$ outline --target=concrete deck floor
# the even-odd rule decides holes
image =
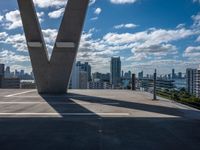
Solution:
[[[14,150],[18,149],[23,150],[63,150],[67,149],[72,150],[121,150],[173,150],[177,149],[184,150],[200,150],[200,111],[178,103],[163,99],[158,101],[152,101],[152,95],[147,93],[115,90],[71,90],[68,95],[38,95],[35,90],[12,90],[0,89],[0,150]]]

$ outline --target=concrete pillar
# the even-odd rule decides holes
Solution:
[[[37,17],[34,5],[32,0],[18,0],[19,9],[20,11],[28,48],[30,56],[37,87],[39,93],[59,94],[66,93],[72,69],[73,64],[76,57],[81,35],[89,0],[68,0],[68,1],[61,24],[56,40],[53,50],[51,58],[48,58],[48,53],[39,23],[38,17]]]

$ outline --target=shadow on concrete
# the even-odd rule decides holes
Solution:
[[[199,150],[200,140],[200,121],[191,119],[184,118],[183,114],[181,113],[180,109],[164,107],[165,106],[156,106],[132,102],[121,101],[113,99],[103,98],[92,96],[77,94],[68,94],[70,95],[54,96],[42,95],[43,99],[48,102],[51,107],[61,114],[64,112],[83,113],[91,113],[91,111],[83,107],[78,104],[70,105],[71,108],[66,108],[67,106],[63,106],[52,104],[52,102],[55,102],[55,97],[57,98],[56,102],[67,102],[65,103],[74,102],[71,98],[87,102],[96,103],[110,103],[105,105],[146,111],[160,113],[170,115],[180,116],[180,118],[144,118],[122,117],[101,117],[97,115],[91,116],[75,116],[64,116],[60,118],[18,118],[0,118],[0,150],[14,150],[18,149],[23,150],[112,150],[170,150]],[[117,105],[112,105],[111,103],[120,103]]]
[[[70,98],[74,96],[75,95],[71,96],[69,94],[57,95],[52,95],[40,94],[40,95],[52,108],[64,118],[69,117],[68,115],[66,116],[61,114],[66,113],[79,113],[81,114],[83,113],[94,114],[90,116],[93,117],[99,117],[98,115],[93,112],[91,112],[91,111],[76,103]],[[59,104],[54,104],[54,102],[55,102]],[[68,105],[63,105],[65,104],[70,104]],[[62,103],[63,104],[60,104],[58,103]],[[75,117],[77,116],[72,116]]]
[[[184,114],[181,108],[174,108],[162,106],[151,105],[139,103],[126,101],[119,100],[107,98],[97,97],[85,95],[70,93],[71,94],[67,96],[70,97],[74,97],[75,100],[73,101],[79,100],[84,102],[97,103],[104,105],[106,105],[125,108],[131,109],[135,109],[149,112],[158,113],[162,114],[175,116],[184,117],[185,113],[195,113],[199,114],[199,111],[194,110],[190,110],[184,109]],[[43,98],[47,101],[48,101],[44,96]],[[113,104],[115,103],[118,103],[118,105]]]

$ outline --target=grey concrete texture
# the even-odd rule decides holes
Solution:
[[[35,91],[15,90],[0,90],[0,150],[13,150],[17,149],[24,150],[53,150],[57,149],[80,150],[108,150],[112,149],[119,150],[191,150],[199,150],[200,142],[200,111],[184,105],[164,99],[157,101],[152,100],[152,95],[147,93],[115,90],[69,90],[69,94],[65,95],[40,95]]]
[[[65,12],[61,23],[53,50],[51,58],[48,57],[48,53],[39,23],[38,17],[37,17],[35,8],[32,0],[18,0],[19,9],[20,11],[23,25],[26,39],[30,56],[37,87],[39,93],[66,93],[66,91],[69,81],[73,64],[76,57],[81,35],[88,6],[89,0],[68,0]],[[55,44],[60,42],[63,43],[69,42],[67,43],[73,43],[75,47],[59,47]],[[31,42],[41,43],[41,47],[39,46],[29,46]]]

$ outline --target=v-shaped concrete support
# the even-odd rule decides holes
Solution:
[[[32,0],[18,0],[19,9],[20,11],[27,43],[28,48],[30,56],[37,87],[39,93],[50,93],[48,94],[66,93],[67,88],[71,73],[72,68],[77,52],[81,35],[89,0],[68,0],[68,1],[63,18],[61,24],[53,50],[52,55],[50,59],[48,57],[48,53],[39,23],[38,17],[37,17],[34,5]]]

